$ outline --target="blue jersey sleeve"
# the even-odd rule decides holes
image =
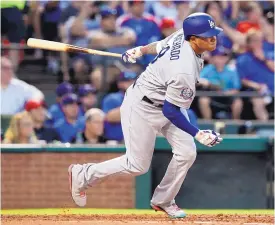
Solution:
[[[179,107],[165,100],[163,108],[163,112],[164,116],[170,120],[175,126],[186,132],[192,136],[196,136],[196,135],[199,130],[199,129],[191,124],[188,120],[182,113]]]

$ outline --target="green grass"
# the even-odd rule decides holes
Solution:
[[[125,209],[105,209],[83,208],[62,208],[58,209],[54,208],[48,208],[44,209],[17,209],[5,210],[1,210],[1,215],[19,215],[17,216],[26,215],[70,215],[74,214],[81,215],[103,214],[107,215],[116,214],[152,214],[156,215],[156,213],[152,210]],[[226,214],[257,214],[274,215],[274,210],[261,210],[263,209],[255,210],[248,210],[244,209],[238,210],[225,209],[221,210],[220,209],[214,210],[207,210],[203,209],[199,210],[195,209],[197,210],[184,210],[189,214],[221,214],[219,213]]]

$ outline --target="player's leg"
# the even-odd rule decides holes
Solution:
[[[136,108],[139,103],[139,99],[136,99],[131,93],[127,93],[121,108],[121,120],[126,148],[126,155],[103,162],[94,164],[95,163],[82,164],[84,165],[77,164],[70,167],[69,170],[71,181],[72,196],[76,204],[83,207],[86,203],[85,189],[89,186],[93,185],[98,181],[109,176],[117,174],[124,174],[139,175],[147,172],[150,166],[151,161],[154,149],[155,140],[157,131],[138,113]]]
[[[176,206],[174,199],[178,193],[186,176],[189,169],[192,165],[195,160],[196,156],[196,147],[192,136],[181,130],[171,123],[169,122],[162,130],[163,135],[165,136],[172,147],[173,155],[166,172],[161,182],[157,187],[152,198],[151,203],[153,207],[158,206],[171,216],[176,218],[185,216],[185,213]],[[182,110],[186,117],[188,117],[186,110]]]

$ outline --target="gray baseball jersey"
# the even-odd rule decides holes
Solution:
[[[151,100],[158,103],[162,103],[165,99],[171,103],[183,108],[188,109],[193,101],[195,94],[195,86],[201,70],[203,66],[203,59],[195,53],[188,42],[184,40],[183,30],[182,28],[157,44],[158,55],[155,58],[137,80],[136,85],[140,86],[141,91]]]

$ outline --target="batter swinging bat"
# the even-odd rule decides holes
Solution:
[[[40,39],[30,38],[29,38],[27,42],[27,44],[29,47],[42,49],[56,51],[68,52],[77,53],[84,53],[96,55],[108,56],[117,57],[121,58],[121,54],[114,53],[101,51],[97,50],[80,47],[63,43],[59,42],[49,41]]]

